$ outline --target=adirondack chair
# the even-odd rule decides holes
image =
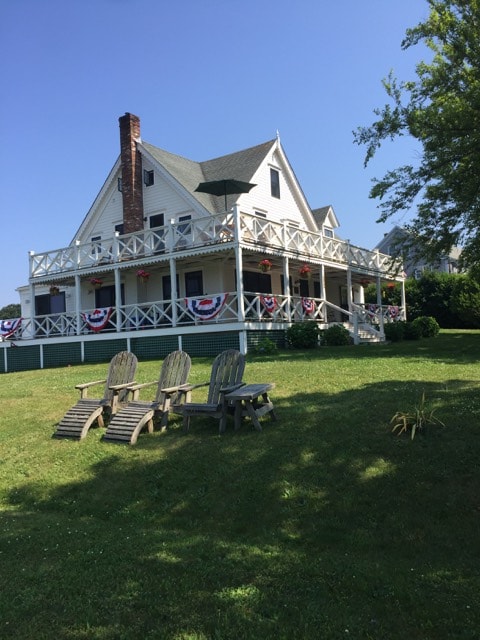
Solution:
[[[80,398],[75,406],[69,410],[58,424],[53,437],[60,438],[70,438],[83,439],[92,425],[96,420],[99,427],[104,427],[104,415],[110,416],[115,414],[119,408],[125,403],[128,397],[128,386],[133,383],[138,362],[136,356],[132,353],[125,351],[115,354],[110,363],[107,377],[106,379],[75,385],[80,392]],[[102,397],[96,399],[88,397],[89,388],[104,384],[104,392]]]
[[[190,397],[190,387],[186,384],[191,366],[191,360],[188,354],[182,351],[176,351],[169,354],[162,364],[159,381],[133,385],[128,388],[134,398],[112,418],[103,437],[104,441],[135,444],[140,433],[146,426],[149,433],[154,431],[154,421],[158,421],[161,429],[165,429],[168,424],[168,416],[173,403],[179,404]],[[158,386],[154,401],[140,401],[139,396],[140,390],[154,385]]]
[[[226,350],[217,356],[213,362],[210,381],[204,383],[193,385],[188,388],[190,392],[197,388],[205,386],[209,387],[206,403],[193,403],[188,400],[180,405],[174,405],[173,412],[183,415],[183,427],[186,432],[190,429],[190,417],[201,415],[219,419],[219,433],[225,431],[227,411],[228,407],[224,400],[224,395],[244,385],[242,379],[245,367],[245,358],[238,350]]]

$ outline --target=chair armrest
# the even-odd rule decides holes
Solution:
[[[116,385],[112,385],[108,388],[116,393],[117,393],[121,390],[127,388],[130,390],[130,388],[132,384],[132,382],[128,382],[130,383],[124,383]]]
[[[89,388],[93,386],[101,384],[104,384],[108,381],[106,379],[100,380],[99,380],[86,383],[82,383],[75,386],[75,389],[79,389],[81,398],[85,398],[87,397],[88,389]]]
[[[128,390],[132,395],[132,399],[134,400],[138,400],[139,398],[139,393],[140,389],[146,388],[151,386],[158,385],[158,381],[153,381],[149,382],[136,384],[138,383],[130,383],[126,386],[128,386]]]
[[[242,382],[235,385],[232,385],[228,387],[223,387],[220,389],[220,393],[223,394],[227,394],[234,391],[239,388],[243,386],[245,386],[246,382]]]
[[[177,385],[172,387],[164,388],[161,389],[161,392],[166,394],[167,395],[171,395],[178,392],[185,392],[185,393],[191,390],[192,386],[192,385],[185,384],[183,385]]]

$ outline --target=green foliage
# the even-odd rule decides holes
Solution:
[[[404,322],[404,340],[419,340],[422,336],[422,332],[421,327],[415,324],[415,321],[410,322]]]
[[[286,333],[287,343],[291,348],[298,349],[303,349],[305,348],[310,349],[318,346],[319,331],[318,326],[315,321],[306,321],[308,322],[296,323],[289,327]]]
[[[417,318],[412,322],[412,326],[419,331],[420,335],[425,338],[432,337],[436,337],[440,330],[440,328],[435,318],[427,316],[422,316]]]
[[[457,316],[460,321],[456,326],[474,328],[480,328],[480,283],[476,278],[465,275],[460,275],[455,278],[452,291],[452,296],[450,300],[450,306],[451,312]]]
[[[384,324],[384,332],[386,340],[390,342],[396,342],[400,341],[404,339],[405,329],[405,323],[400,321],[396,322]]]
[[[13,319],[17,318],[21,316],[21,304],[9,304],[0,309],[0,319],[2,320],[9,319]]]
[[[416,68],[416,79],[412,81],[399,81],[391,74],[382,82],[389,101],[383,108],[373,111],[378,119],[369,127],[360,127],[355,134],[355,142],[366,146],[365,165],[369,162],[384,142],[408,135],[418,142],[419,151],[415,162],[392,169],[374,183],[370,196],[380,200],[381,222],[402,211],[416,212],[409,229],[415,237],[418,250],[430,261],[449,251],[453,245],[463,246],[462,259],[467,266],[480,263],[480,202],[478,196],[478,168],[480,164],[480,12],[479,0],[427,0],[431,11],[425,20],[407,31],[402,46],[407,49],[419,43],[425,44],[433,53],[431,62],[419,62]]]
[[[397,431],[397,436],[410,431],[412,441],[416,433],[423,430],[429,425],[438,425],[445,426],[444,423],[437,418],[434,413],[434,409],[429,409],[426,407],[425,392],[423,392],[419,403],[412,411],[406,412],[399,411],[395,413],[390,422],[393,425],[392,432]]]
[[[328,346],[345,346],[351,344],[352,340],[350,335],[347,329],[342,325],[333,325],[325,330],[322,335],[322,343]]]
[[[253,351],[256,354],[260,354],[269,355],[278,353],[278,348],[275,342],[274,342],[268,338],[263,338],[254,346]]]

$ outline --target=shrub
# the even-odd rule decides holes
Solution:
[[[404,338],[407,340],[417,340],[422,337],[421,333],[421,329],[419,325],[412,322],[404,322]]]
[[[342,346],[351,344],[351,339],[350,335],[348,331],[344,326],[340,325],[333,325],[323,332],[323,342],[328,346]]]
[[[438,335],[440,328],[438,322],[433,317],[429,316],[420,316],[413,321],[412,325],[416,327],[420,332],[420,337],[434,337]]]
[[[273,341],[268,338],[264,338],[258,342],[253,348],[253,352],[256,354],[264,354],[268,355],[277,353],[278,351],[277,345]]]
[[[318,346],[319,329],[315,321],[307,321],[307,322],[297,323],[293,324],[286,332],[286,337],[288,345],[292,348],[300,349],[305,348],[314,348]]]
[[[402,320],[397,322],[389,323],[384,324],[384,331],[386,340],[391,342],[395,342],[400,341],[404,339],[405,329],[405,324]]]

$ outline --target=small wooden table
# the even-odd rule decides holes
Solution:
[[[263,431],[258,418],[267,413],[271,413],[272,420],[276,420],[273,404],[269,398],[268,392],[275,387],[275,383],[259,383],[257,384],[251,384],[243,386],[234,391],[227,394],[224,397],[226,403],[234,403],[235,407],[234,420],[235,430],[238,430],[241,426],[242,417],[247,416],[251,418],[253,425],[257,431]]]

